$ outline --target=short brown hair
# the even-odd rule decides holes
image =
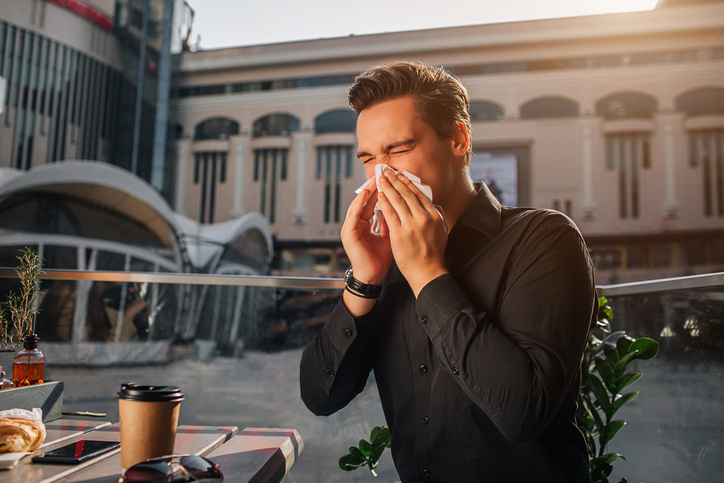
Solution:
[[[469,97],[466,89],[457,79],[445,71],[442,67],[425,65],[421,63],[400,61],[375,67],[357,77],[348,94],[349,104],[357,114],[382,102],[404,97],[410,97],[414,99],[417,114],[419,119],[431,126],[440,139],[451,139],[458,128],[457,121],[463,121],[469,140],[471,135],[471,125],[469,113]],[[465,163],[469,162],[472,153],[471,142],[465,154]]]

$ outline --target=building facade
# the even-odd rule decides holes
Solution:
[[[171,199],[174,179],[170,138],[175,134],[173,114],[169,109],[169,98],[179,58],[190,32],[192,12],[184,0],[3,0],[0,15],[0,76],[5,79],[5,103],[0,124],[0,166],[26,170],[38,165],[73,159],[106,161],[130,171],[150,183],[167,199]]]
[[[347,206],[364,180],[362,165],[356,158],[355,119],[346,102],[347,90],[355,75],[379,63],[409,59],[443,66],[460,79],[470,92],[474,156],[470,166],[474,178],[494,185],[505,204],[557,209],[569,215],[583,231],[597,269],[598,284],[724,270],[724,23],[724,1],[698,3],[665,2],[652,11],[438,29],[231,48],[183,53],[177,106],[180,138],[177,142],[175,209],[204,223],[233,218],[254,210],[267,216],[274,232],[279,273],[339,274],[347,266],[338,236]]]

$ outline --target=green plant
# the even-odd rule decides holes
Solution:
[[[344,471],[351,471],[363,466],[367,465],[373,476],[377,476],[375,470],[384,451],[391,443],[391,435],[389,429],[383,426],[377,426],[372,429],[370,436],[370,441],[360,439],[358,447],[352,445],[349,449],[349,453],[343,456],[339,460],[339,466]]]
[[[33,332],[33,324],[35,315],[39,310],[41,294],[38,289],[41,274],[45,274],[42,270],[42,260],[32,249],[25,247],[17,258],[19,262],[16,271],[20,280],[21,289],[19,294],[10,291],[5,306],[10,315],[6,315],[5,309],[0,308],[0,351],[17,350],[23,336],[28,335]],[[11,321],[13,326],[13,331],[9,330]]]
[[[582,380],[576,419],[586,441],[589,457],[589,464],[592,483],[608,483],[608,479],[613,469],[612,463],[619,458],[626,460],[623,456],[617,453],[606,452],[607,445],[626,423],[625,419],[613,419],[616,412],[625,404],[635,399],[639,395],[638,391],[622,394],[623,390],[639,380],[644,373],[640,371],[627,371],[628,365],[635,360],[646,360],[654,358],[658,354],[659,343],[649,338],[632,338],[623,331],[611,332],[610,325],[613,313],[605,297],[599,297],[599,311],[597,328],[591,331],[582,364]],[[619,483],[627,483],[623,477]]]

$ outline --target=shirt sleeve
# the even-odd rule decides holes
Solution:
[[[543,431],[552,420],[577,377],[596,302],[592,268],[585,245],[579,232],[571,222],[561,216],[556,222],[541,226],[511,252],[508,272],[499,290],[499,304],[496,315],[486,312],[486,308],[477,306],[449,273],[439,277],[422,289],[417,300],[417,313],[445,369],[454,376],[468,397],[486,413],[505,437],[514,442],[527,441]]]
[[[358,394],[364,389],[372,366],[365,356],[370,333],[370,325],[375,317],[375,309],[365,316],[354,318],[340,301],[320,333],[303,351],[300,366],[300,379],[301,397],[306,406],[316,415],[329,415],[344,407]]]

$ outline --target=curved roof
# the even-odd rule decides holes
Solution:
[[[266,244],[269,262],[273,253],[273,243],[271,229],[265,217],[257,212],[248,213],[239,218],[212,224],[203,224],[174,211],[152,186],[139,177],[123,169],[104,162],[74,160],[36,166],[27,172],[9,168],[0,168],[0,201],[10,196],[30,191],[62,194],[107,208],[139,222],[153,232],[165,246],[174,247],[178,244],[176,234],[186,242],[178,249],[185,250],[193,266],[202,269],[209,266],[209,262],[223,253],[224,248],[245,232],[255,229],[261,233]]]
[[[73,160],[57,163],[45,164],[37,166],[19,176],[2,176],[0,187],[0,199],[26,191],[40,191],[66,194],[73,197],[85,199],[120,213],[145,225],[168,247],[174,244],[172,237],[179,229],[173,211],[166,201],[147,183],[139,177],[123,169],[103,162]]]

